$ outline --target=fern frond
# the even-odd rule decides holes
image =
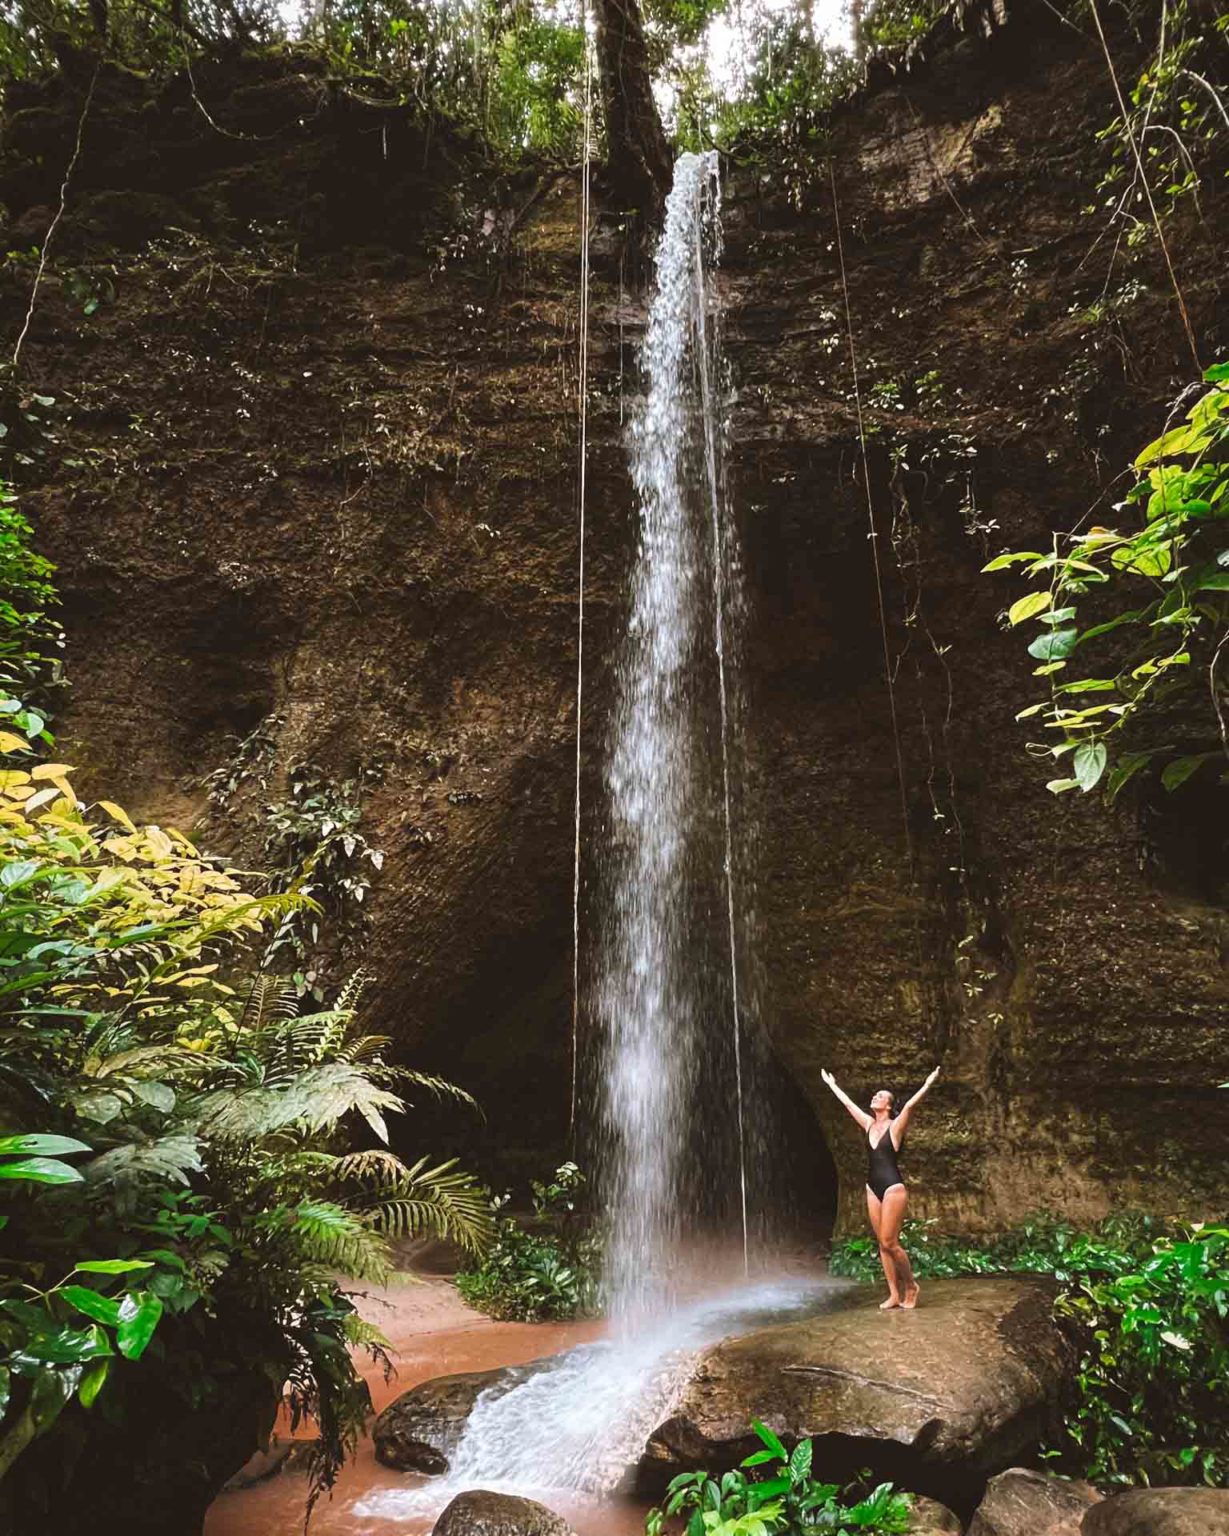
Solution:
[[[477,1109],[477,1103],[468,1092],[447,1080],[407,1068],[396,1067],[391,1069],[395,1081],[425,1090],[438,1099],[449,1098]]]
[[[297,1010],[297,998],[293,982],[285,978],[260,974],[254,977],[240,1017],[240,1029],[258,1031],[274,1022],[294,1017]]]
[[[387,1280],[392,1272],[386,1241],[382,1234],[361,1217],[332,1202],[310,1200],[300,1202],[294,1211],[294,1231],[307,1262],[356,1279],[377,1283]]]
[[[153,1178],[185,1185],[189,1183],[189,1175],[203,1170],[197,1138],[191,1134],[177,1133],[144,1142],[131,1142],[111,1149],[85,1164],[82,1171],[90,1182],[117,1184],[131,1183],[143,1178]]]
[[[356,1013],[362,995],[370,981],[370,974],[360,966],[342,986],[335,1006],[337,1011],[352,1014]]]
[[[399,1185],[407,1176],[409,1171],[401,1159],[385,1148],[369,1149],[343,1155],[337,1158],[334,1169],[335,1176],[342,1182],[354,1181],[377,1188],[389,1188]]]
[[[266,1135],[292,1127],[311,1133],[330,1130],[352,1112],[362,1116],[382,1140],[388,1141],[384,1114],[400,1112],[404,1107],[402,1099],[371,1081],[367,1073],[341,1062],[307,1069],[288,1081],[234,1089],[224,1088],[203,1096],[193,1105],[200,1132],[223,1139],[257,1140]]]
[[[383,1350],[392,1349],[390,1342],[382,1330],[375,1324],[364,1318],[358,1312],[353,1312],[343,1322],[343,1334],[349,1346],[357,1348],[374,1348]]]
[[[402,1179],[377,1191],[376,1197],[368,1210],[377,1228],[393,1240],[427,1234],[455,1241],[469,1252],[479,1253],[487,1247],[494,1236],[494,1219],[488,1194],[471,1175],[457,1170],[455,1159],[428,1169],[426,1156],[405,1171]]]

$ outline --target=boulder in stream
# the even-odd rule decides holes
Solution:
[[[844,1482],[863,1468],[971,1513],[987,1479],[1030,1455],[1053,1423],[1065,1377],[1071,1366],[1070,1348],[1052,1318],[1053,1283],[1027,1275],[926,1281],[917,1310],[879,1311],[877,1290],[852,1287],[842,1302],[813,1317],[730,1338],[702,1352],[670,1416],[651,1434],[641,1466],[642,1484],[655,1488],[683,1469],[730,1467],[757,1446],[749,1425],[760,1418],[790,1443],[814,1437],[816,1470],[823,1478]]]
[[[432,1536],[575,1536],[566,1521],[543,1504],[525,1497],[485,1490],[468,1490],[456,1496],[441,1513],[432,1530]]]
[[[377,1460],[393,1469],[437,1475],[446,1472],[466,1422],[479,1396],[488,1389],[506,1391],[528,1378],[543,1362],[451,1375],[430,1379],[399,1396],[379,1414],[371,1431]]]
[[[1012,1468],[991,1479],[969,1526],[967,1536],[1078,1536],[1084,1514],[1102,1499],[1100,1493],[1088,1483],[1068,1480],[1026,1468]]]
[[[1134,1489],[1109,1497],[1086,1512],[1081,1527],[1081,1536],[1229,1536],[1229,1492],[1207,1488]]]

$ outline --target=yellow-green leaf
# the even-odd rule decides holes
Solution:
[[[1030,593],[1013,603],[1008,611],[1009,624],[1013,627],[1042,612],[1051,606],[1052,594],[1048,588]]]

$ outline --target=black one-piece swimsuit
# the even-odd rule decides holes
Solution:
[[[903,1183],[897,1160],[897,1151],[893,1144],[890,1127],[884,1130],[877,1144],[869,1144],[869,1161],[867,1183],[869,1189],[881,1200],[888,1189],[895,1185]]]

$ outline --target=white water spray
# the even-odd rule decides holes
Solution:
[[[685,154],[678,161],[657,254],[656,280],[641,351],[645,387],[629,432],[630,467],[640,509],[640,532],[626,637],[615,664],[616,696],[608,759],[609,839],[600,856],[606,877],[594,995],[603,1048],[599,1109],[599,1163],[604,1208],[611,1213],[606,1272],[607,1306],[617,1325],[637,1329],[670,1304],[689,1237],[727,1225],[734,1205],[747,1266],[747,1204],[726,675],[724,522],[719,405],[720,368],[710,324],[708,266],[720,249],[716,155]],[[721,732],[717,775],[709,738],[716,717]],[[712,980],[718,965],[728,970],[728,996]],[[726,920],[715,932],[712,918],[719,899]],[[731,1022],[719,1039],[713,1026],[722,1015]]]
[[[614,1487],[638,1460],[651,1429],[666,1416],[694,1351],[715,1339],[796,1310],[823,1291],[814,1281],[748,1284],[748,1134],[739,956],[741,938],[738,752],[745,710],[736,667],[743,605],[736,549],[724,487],[720,333],[709,273],[721,247],[716,155],[682,155],[667,204],[641,358],[645,387],[628,433],[630,468],[639,506],[639,535],[626,636],[614,663],[615,697],[605,773],[610,815],[598,860],[603,901],[592,985],[601,1038],[598,1134],[601,1207],[610,1214],[604,1290],[615,1336],[508,1379],[478,1398],[444,1480],[424,1492],[378,1495],[359,1512],[409,1514],[465,1488],[602,1491]],[[709,1278],[703,1296],[683,1267],[694,1249],[739,1234],[744,1285],[722,1291]]]

